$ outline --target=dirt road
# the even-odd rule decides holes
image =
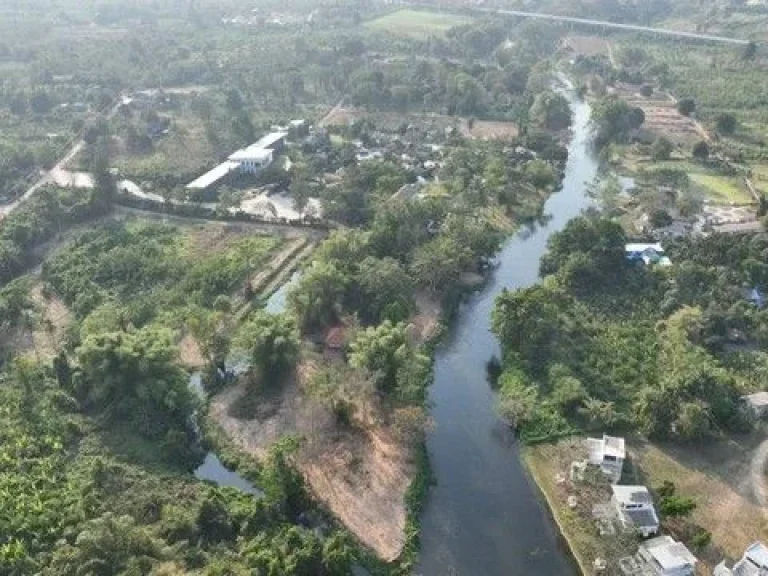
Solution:
[[[0,207],[0,219],[15,211],[19,206],[22,203],[32,196],[36,191],[45,186],[63,178],[67,175],[66,167],[80,152],[84,147],[86,143],[79,135],[67,152],[52,169],[44,173],[23,195],[13,202]],[[111,119],[117,112],[122,102],[122,96],[117,96],[117,103],[112,106],[107,113],[106,118]]]
[[[768,506],[768,486],[766,486],[766,467],[768,464],[768,438],[758,446],[753,455],[750,465],[750,472],[752,487],[757,503],[764,508]]]

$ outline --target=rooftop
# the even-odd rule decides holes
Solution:
[[[752,406],[755,407],[763,407],[768,406],[768,392],[763,391],[741,397]]]
[[[663,253],[664,250],[660,243],[630,243],[625,245],[625,252],[630,253],[639,253],[644,252],[649,249],[658,253]]]
[[[264,136],[255,143],[247,147],[246,149],[252,149],[267,148],[273,145],[288,136],[288,133],[283,131],[279,131],[275,132],[272,132]]]
[[[228,157],[233,161],[246,161],[248,160],[263,161],[271,159],[272,155],[272,151],[270,149],[249,147],[247,148],[238,150]]]
[[[635,485],[637,486],[612,485],[613,494],[617,501],[622,504],[652,504],[652,499],[648,489],[644,486]]]
[[[768,568],[768,548],[761,542],[755,542],[746,549],[745,556],[753,563],[762,568]]]
[[[640,528],[654,528],[658,529],[659,521],[654,509],[650,508],[646,508],[642,509],[633,509],[623,510],[622,512],[629,520],[633,526]]]
[[[220,164],[188,184],[186,188],[197,189],[204,189],[213,184],[225,176],[230,172],[238,168],[240,164],[229,160]]]
[[[694,565],[698,561],[685,546],[668,535],[663,535],[646,541],[640,544],[640,548],[648,554],[665,570],[674,570]]]

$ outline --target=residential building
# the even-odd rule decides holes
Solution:
[[[242,149],[230,155],[229,160],[237,162],[241,173],[255,173],[259,171],[272,163],[273,159],[273,149],[257,148],[250,146],[248,148]]]
[[[658,243],[631,243],[625,245],[625,257],[632,262],[643,262],[646,266],[651,265],[670,266],[671,262],[669,258],[665,256],[663,247]]]
[[[655,576],[693,576],[695,572],[695,565],[697,560],[689,550],[681,543],[676,541],[668,535],[663,535],[648,540],[640,544],[638,552],[637,559],[645,566],[646,570]]]
[[[229,156],[228,160],[220,164],[188,184],[185,188],[192,189],[206,189],[218,183],[235,171],[248,174],[256,173],[273,162],[275,154],[283,150],[288,133],[283,131],[269,133],[248,147],[238,150]]]
[[[590,464],[600,467],[603,472],[610,478],[612,484],[618,483],[621,477],[623,467],[623,463],[626,455],[624,438],[603,435],[602,439],[597,439],[591,438],[587,439],[588,459]]]
[[[659,520],[654,507],[652,498],[647,488],[643,486],[634,486],[612,485],[613,494],[612,502],[624,527],[638,530],[644,538],[657,534],[659,530]]]
[[[765,415],[768,410],[768,392],[762,391],[753,394],[742,396],[742,398],[748,407],[756,416],[761,417]]]
[[[744,554],[740,560],[734,564],[733,568],[728,569],[725,561],[721,562],[714,570],[714,576],[768,576],[768,548],[761,542],[755,542],[747,548]]]

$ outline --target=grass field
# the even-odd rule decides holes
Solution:
[[[473,19],[461,15],[404,9],[388,14],[365,24],[369,29],[381,31],[403,36],[408,36],[416,38],[425,38],[442,35],[451,28],[470,23]]]
[[[753,203],[753,199],[744,185],[735,177],[729,177],[698,173],[690,173],[689,177],[692,183],[701,189],[708,199],[715,203],[721,203],[726,204],[730,203],[741,204]]]

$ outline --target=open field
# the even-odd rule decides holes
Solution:
[[[700,188],[711,202],[725,204],[731,203],[736,204],[746,204],[753,203],[753,199],[744,185],[739,178],[714,175],[699,173],[690,173],[689,178],[694,185]]]
[[[567,50],[571,51],[576,54],[587,56],[604,55],[609,56],[611,52],[611,48],[609,42],[603,38],[592,36],[585,36],[573,35],[567,37],[562,40],[562,47]]]
[[[674,143],[682,145],[690,145],[699,140],[708,140],[710,135],[694,120],[679,113],[674,99],[663,93],[657,93],[647,97],[642,96],[639,91],[641,87],[636,85],[620,83],[613,89],[613,93],[625,100],[629,105],[641,108],[646,116],[642,127],[657,136],[664,136]]]
[[[366,23],[365,26],[373,30],[382,31],[397,35],[419,38],[427,38],[431,36],[440,36],[453,27],[468,24],[473,20],[469,17],[452,14],[404,9],[386,15]]]
[[[692,496],[698,504],[691,517],[692,522],[712,533],[712,547],[722,552],[710,559],[707,554],[699,555],[703,561],[710,565],[719,561],[719,556],[725,554],[733,558],[740,557],[744,549],[755,540],[764,540],[768,537],[767,510],[760,505],[751,480],[750,465],[756,446],[762,438],[758,434],[741,438],[737,437],[708,445],[696,446],[663,446],[641,443],[632,445],[632,452],[639,470],[639,479],[650,486],[657,486],[665,480],[673,480],[679,494]]]
[[[403,114],[387,112],[378,112],[372,113],[359,108],[349,107],[341,107],[336,109],[323,120],[322,126],[340,126],[347,125],[356,120],[367,118],[384,129],[393,130],[404,123],[418,124],[425,127],[430,127],[441,129],[453,127],[457,129],[466,137],[481,139],[513,140],[519,133],[518,127],[514,122],[475,120],[470,129],[468,119],[458,117],[436,114]]]
[[[685,524],[712,532],[712,543],[702,549],[691,549],[700,561],[700,574],[709,574],[722,557],[738,558],[751,542],[768,537],[768,510],[760,504],[761,495],[755,492],[752,465],[758,445],[763,438],[759,432],[749,436],[732,438],[709,444],[678,446],[664,446],[637,440],[627,440],[631,460],[626,463],[622,483],[638,483],[653,489],[667,480],[674,482],[677,495],[694,497],[697,507]],[[580,564],[589,571],[595,558],[600,557],[609,560],[608,574],[612,574],[611,561],[633,550],[636,542],[615,536],[600,536],[591,515],[591,506],[601,495],[600,491],[588,483],[571,483],[568,477],[570,463],[580,458],[583,438],[572,438],[555,443],[524,447],[524,457],[526,464],[546,498],[555,517]],[[575,496],[578,504],[572,509],[567,502],[569,496]],[[758,470],[763,482],[765,478],[765,470]]]

